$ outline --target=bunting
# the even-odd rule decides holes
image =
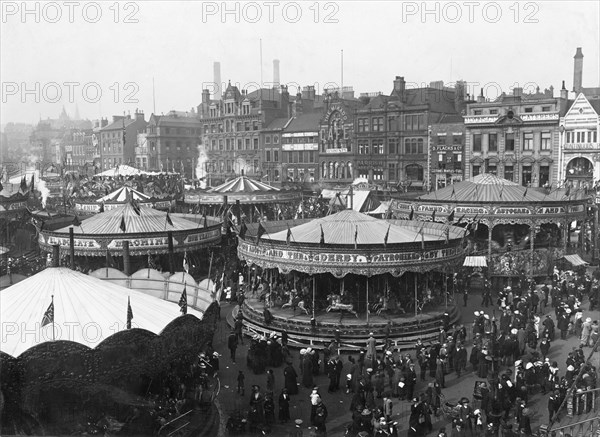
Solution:
[[[130,302],[130,297],[128,297],[127,314],[127,329],[131,329],[131,322],[133,318],[133,314],[132,309]]]

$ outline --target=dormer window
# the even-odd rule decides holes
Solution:
[[[244,102],[242,106],[242,114],[245,115],[249,115],[250,113],[250,106],[249,102]]]

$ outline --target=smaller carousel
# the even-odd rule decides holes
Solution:
[[[185,203],[201,207],[206,214],[218,216],[228,204],[239,204],[242,211],[240,215],[247,217],[251,222],[255,221],[255,216],[262,218],[269,209],[265,206],[281,205],[301,201],[301,193],[297,191],[285,191],[243,175],[206,191],[189,192],[185,194]]]
[[[512,284],[512,280],[527,277],[545,277],[551,274],[554,261],[561,258],[570,250],[569,244],[574,221],[585,225],[588,197],[583,190],[559,189],[549,190],[525,187],[490,174],[481,174],[469,180],[450,185],[420,197],[412,201],[394,200],[391,205],[392,215],[397,218],[410,218],[426,221],[444,221],[448,215],[453,215],[457,225],[466,225],[470,232],[469,241],[469,255],[486,257],[489,275],[497,288]]]
[[[339,338],[341,349],[352,350],[361,347],[373,331],[377,337],[393,342],[397,347],[408,346],[418,338],[432,339],[438,334],[440,325],[448,325],[459,318],[452,300],[452,273],[463,261],[464,253],[462,244],[465,231],[449,224],[431,223],[402,220],[381,220],[353,210],[344,210],[335,214],[297,224],[292,221],[262,222],[258,224],[244,224],[239,228],[238,255],[248,266],[246,282],[249,286],[240,311],[248,330],[269,335],[275,331],[287,331],[291,344],[300,347]]]
[[[123,186],[106,195],[96,199],[89,197],[83,197],[75,199],[75,212],[83,214],[89,214],[96,213],[113,209],[123,205],[131,200],[135,201],[139,205],[145,207],[149,207],[161,210],[168,210],[175,206],[176,201],[174,197],[167,194],[156,196],[151,196],[143,193],[129,186]]]

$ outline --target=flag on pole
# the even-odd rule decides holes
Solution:
[[[247,230],[247,226],[244,220],[242,220],[242,222],[240,226],[239,236],[241,239],[245,239],[245,237]]]
[[[183,264],[183,268],[186,273],[189,273],[189,265],[187,257],[187,251],[184,251]]]
[[[35,174],[32,174],[31,180],[30,191],[33,192],[35,188]]]
[[[325,245],[325,239],[324,232],[321,224],[320,226],[320,245],[323,246]]]
[[[523,197],[524,199],[527,195],[528,191],[528,187],[527,186],[524,192]]]
[[[262,223],[259,222],[259,224],[257,232],[257,244],[261,243],[260,242],[261,237],[265,234],[266,231],[262,224]]]
[[[432,213],[432,222],[436,221],[435,220],[436,210],[434,209]]]
[[[464,218],[465,216],[465,214],[463,214],[458,220],[456,224],[459,225],[460,225],[460,224]]]
[[[451,195],[451,197],[455,197],[456,193],[455,195],[455,188],[453,184]]]
[[[135,213],[139,216],[141,215],[141,211],[138,202],[132,199],[131,202],[132,207]]]
[[[77,215],[76,214],[72,223],[74,227],[80,227],[81,225],[81,224],[80,220],[79,220]]]
[[[54,322],[54,310],[53,297],[52,295],[52,300],[49,306],[45,312],[42,319],[41,323],[41,327],[43,327],[49,324],[53,324]]]
[[[292,237],[292,232],[288,223],[287,227],[286,244],[289,245]]]
[[[170,226],[174,226],[172,220],[171,220],[169,212],[167,210],[166,221]]]
[[[357,246],[358,242],[357,244],[358,234],[358,228],[357,224],[355,228],[354,241],[354,248],[357,249]]]
[[[413,220],[414,214],[414,210],[411,205],[411,209],[409,215],[409,220]]]
[[[388,240],[391,223],[390,225],[389,223],[388,228],[384,237],[384,247],[387,247]]]
[[[122,232],[126,232],[126,227],[124,215],[123,215],[121,219],[120,228]]]
[[[27,185],[25,176],[23,176],[21,180],[20,187],[21,191],[26,192],[27,190]]]
[[[182,293],[178,304],[180,308],[181,313],[185,315],[186,313],[187,315],[187,301],[186,284],[184,284],[184,288]]]
[[[448,216],[447,221],[451,223],[454,221],[455,213],[455,211],[454,208]]]
[[[133,318],[133,314],[131,305],[130,304],[130,297],[128,297],[127,316],[127,329],[131,329],[131,322]]]

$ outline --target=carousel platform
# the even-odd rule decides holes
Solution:
[[[246,298],[243,305],[243,313],[245,334],[252,336],[256,334],[268,336],[273,332],[279,336],[284,329],[288,334],[288,346],[298,348],[320,348],[328,344],[334,337],[336,328],[340,330],[341,345],[339,351],[356,352],[364,347],[371,331],[382,347],[385,337],[386,326],[391,322],[390,339],[399,350],[412,349],[419,338],[426,344],[435,342],[444,319],[444,313],[448,313],[449,324],[453,324],[459,322],[460,314],[454,305],[443,306],[429,309],[424,314],[392,314],[383,312],[379,315],[371,313],[367,324],[365,314],[360,314],[358,318],[349,313],[331,312],[317,312],[316,317],[316,329],[311,326],[311,312],[307,315],[300,309],[273,307],[269,309],[273,318],[270,324],[265,323],[264,313],[264,303],[255,298]],[[232,327],[239,311],[238,305],[227,316],[228,324]]]

